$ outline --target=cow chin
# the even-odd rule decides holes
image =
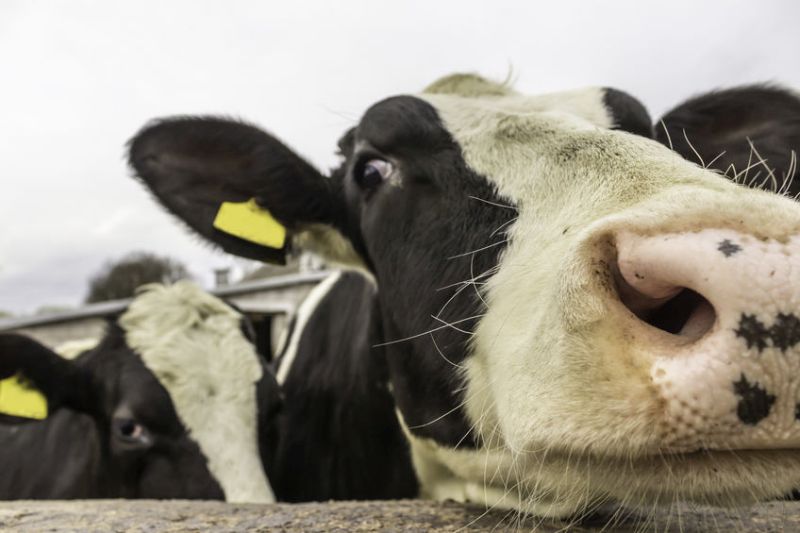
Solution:
[[[470,416],[478,433],[482,435],[482,447],[477,450],[457,450],[408,434],[415,466],[425,497],[475,502],[492,507],[515,510],[535,516],[563,519],[588,515],[602,506],[620,506],[630,511],[650,512],[657,507],[667,507],[683,502],[722,507],[736,507],[785,496],[800,485],[800,452],[790,449],[753,450],[749,449],[699,449],[689,452],[668,451],[663,446],[662,435],[644,422],[655,413],[633,412],[628,404],[618,404],[620,413],[579,417],[566,411],[586,408],[562,399],[564,407],[553,417],[539,413],[529,417],[528,434],[517,431],[505,432],[503,423],[496,417],[497,408],[484,409],[478,418]],[[469,397],[471,405],[497,406],[497,399]],[[531,431],[538,422],[540,431]]]
[[[742,506],[785,496],[800,484],[800,454],[790,450],[750,451],[703,451],[685,454],[661,454],[635,458],[610,457],[567,450],[552,443],[539,445],[538,450],[514,451],[499,444],[499,439],[480,450],[460,450],[444,447],[432,440],[414,436],[407,431],[416,471],[421,483],[423,496],[435,499],[478,503],[493,508],[514,510],[534,516],[565,519],[589,515],[602,507],[623,507],[629,511],[651,512],[656,507],[669,507],[681,502],[722,507]]]
[[[648,510],[657,507],[667,507],[683,502],[722,507],[744,506],[785,496],[800,484],[800,454],[791,450],[740,450],[736,451],[701,451],[684,454],[659,454],[635,459],[551,454],[552,465],[549,469],[549,477],[553,481],[555,494],[564,494],[567,501],[571,500],[575,513],[583,513],[592,506],[607,501],[632,509]],[[574,487],[563,484],[564,472],[575,470],[570,477]]]
[[[597,487],[617,500],[631,506],[642,507],[650,505],[669,505],[679,501],[688,501],[704,505],[711,505],[724,507],[746,505],[769,499],[785,496],[800,484],[800,454],[795,450],[752,450],[720,451],[703,450],[684,454],[661,454],[628,461],[620,459],[606,459],[608,465],[604,470],[605,481]]]

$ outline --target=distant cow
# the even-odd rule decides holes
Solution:
[[[168,498],[221,499],[240,502],[269,502],[275,500],[260,459],[269,447],[271,410],[278,408],[277,388],[272,373],[267,369],[243,330],[243,318],[237,311],[188,282],[179,282],[172,286],[149,285],[111,325],[99,344],[70,361],[25,336],[0,334],[0,379],[21,374],[46,396],[50,416],[41,421],[0,425],[0,499],[59,498]]]
[[[748,184],[757,170],[774,177],[780,192],[788,189],[800,115],[800,99],[786,90],[752,87],[709,94],[678,107],[655,126],[639,101],[617,89],[595,88],[532,97],[470,74],[440,79],[421,94],[392,97],[373,105],[339,143],[343,164],[326,177],[269,134],[247,123],[215,117],[176,117],[152,122],[130,144],[130,162],[139,178],[169,210],[205,238],[236,255],[280,262],[290,247],[307,249],[366,273],[366,279],[344,273],[323,283],[297,318],[277,371],[286,398],[271,475],[279,499],[412,495],[473,501],[549,517],[583,513],[608,500],[636,507],[686,500],[732,506],[783,495],[800,484],[800,282],[800,205],[779,195],[743,187],[679,156],[664,144]]]

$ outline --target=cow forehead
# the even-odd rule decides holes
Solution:
[[[457,94],[422,93],[418,96],[430,103],[441,113],[460,115],[465,120],[483,118],[494,116],[507,118],[520,117],[550,116],[563,121],[565,127],[574,127],[581,123],[602,128],[611,128],[614,124],[613,117],[605,102],[606,89],[599,87],[588,87],[579,89],[538,95],[525,95],[514,93],[502,96],[464,96]]]
[[[443,126],[457,143],[467,166],[490,181],[500,195],[512,201],[531,204],[535,199],[537,209],[544,208],[556,201],[562,203],[561,197],[567,188],[580,193],[579,179],[590,191],[599,183],[609,192],[605,199],[616,203],[619,195],[626,195],[627,181],[643,184],[656,175],[659,182],[670,181],[668,174],[677,167],[682,172],[692,166],[667,148],[648,138],[613,129],[616,125],[612,110],[605,103],[606,89],[595,87],[538,96],[518,95],[465,97],[460,95],[424,93],[418,96],[434,108]]]
[[[227,501],[265,502],[273,500],[260,460],[258,440],[258,411],[256,387],[264,372],[257,353],[241,332],[239,314],[221,301],[188,282],[179,282],[169,287],[153,285],[136,298],[118,322],[125,331],[126,341],[169,394],[178,416],[207,459],[209,470],[223,488]]]
[[[524,95],[512,89],[508,81],[499,83],[474,74],[453,74],[439,79],[424,89],[421,98],[440,102],[433,107],[452,108],[456,112],[471,114],[468,108],[488,110],[508,115],[527,114],[547,112],[559,112],[586,120],[600,127],[607,128],[613,126],[613,118],[605,101],[607,89],[596,87],[590,87],[568,91],[535,95]]]

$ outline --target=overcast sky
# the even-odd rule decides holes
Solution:
[[[473,71],[502,80],[512,67],[518,90],[533,93],[596,85],[612,85],[639,97],[655,117],[688,96],[717,87],[768,80],[800,88],[800,1],[539,1],[535,2],[409,1],[143,1],[67,1],[1,0],[0,13],[0,308],[23,314],[44,305],[78,305],[85,295],[87,278],[107,260],[138,249],[180,258],[207,287],[211,282],[211,268],[241,263],[202,244],[162,212],[129,175],[123,160],[124,143],[149,118],[171,114],[218,113],[243,117],[262,125],[323,169],[334,164],[335,139],[372,103],[391,94],[415,92],[439,76],[456,71]]]

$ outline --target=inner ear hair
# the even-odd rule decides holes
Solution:
[[[366,260],[356,250],[351,240],[346,237],[334,226],[322,224],[310,224],[302,227],[293,236],[293,246],[297,249],[304,250],[320,256],[327,262],[340,267],[357,270],[372,278],[372,273]]]
[[[0,334],[0,377],[20,373],[47,397],[51,411],[63,406],[93,415],[98,407],[94,393],[95,389],[91,374],[85,369],[72,362],[61,357],[49,348],[26,336],[15,334]]]

